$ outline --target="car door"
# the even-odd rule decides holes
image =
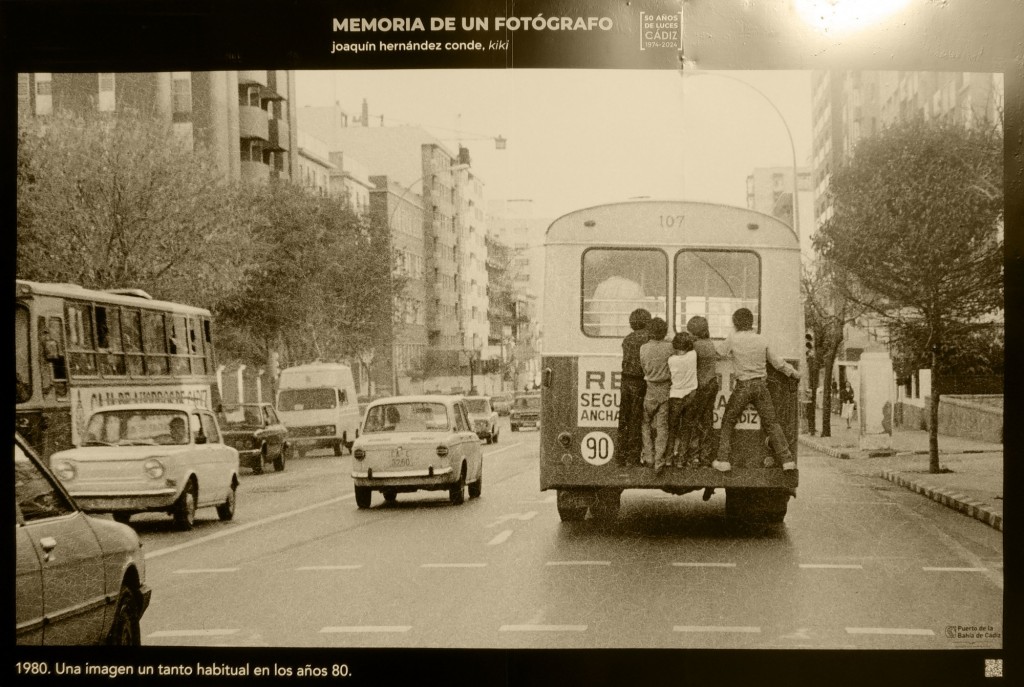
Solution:
[[[206,449],[209,468],[208,496],[211,503],[222,503],[227,496],[231,483],[233,474],[237,471],[238,465],[237,453],[231,448],[222,442],[218,425],[213,415],[208,412],[201,412],[200,417],[207,442],[202,448]]]
[[[264,428],[268,445],[268,454],[272,457],[277,457],[281,455],[284,438],[284,427],[280,423],[272,407],[267,405],[262,407],[263,417],[265,427]]]
[[[465,406],[461,401],[454,405],[457,418],[459,455],[467,464],[467,481],[476,481],[479,472],[480,440],[470,424]]]
[[[41,641],[48,645],[96,644],[101,641],[106,601],[105,576],[101,547],[87,519],[53,477],[15,443],[15,478],[16,500],[23,523],[19,528],[19,562],[23,554],[30,563],[29,551],[21,548],[24,540],[33,547],[39,565],[43,623]],[[28,586],[19,590],[19,603],[22,592],[29,593],[35,584],[27,580]],[[31,610],[36,602],[27,602]]]
[[[20,508],[16,508],[16,643],[28,645],[40,645],[43,641],[43,609],[42,564],[25,524]]]

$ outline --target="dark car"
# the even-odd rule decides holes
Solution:
[[[151,591],[146,582],[145,560],[138,535],[131,527],[106,519],[86,515],[17,433],[14,445],[14,474],[16,506],[16,642],[23,645],[137,645],[141,643],[140,620],[150,602]]]
[[[512,397],[508,394],[500,394],[491,397],[491,407],[497,412],[499,416],[507,416],[510,414],[512,403]]]
[[[268,403],[246,403],[239,405],[224,406],[219,415],[220,423],[225,442],[239,452],[239,466],[249,467],[254,474],[262,474],[265,465],[272,463],[275,471],[282,471],[290,458],[292,449],[288,437],[288,430],[280,420],[273,406]]]
[[[510,425],[512,431],[518,431],[523,427],[539,428],[540,422],[541,397],[539,393],[524,393],[515,395],[510,414]]]

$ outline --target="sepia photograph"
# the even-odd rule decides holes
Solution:
[[[16,369],[14,597],[16,684],[294,684],[617,684],[625,680],[750,682],[857,684],[884,672],[881,684],[996,684],[1003,675],[1012,591],[1004,587],[1004,445],[1004,408],[1005,352],[1017,319],[1005,296],[1019,270],[1021,58],[995,0],[973,15],[966,2],[726,1],[483,4],[453,1],[429,8],[400,3],[226,3],[220,8],[154,3],[69,3],[44,40],[9,45],[11,205]],[[40,7],[19,0],[3,9],[13,27],[39,17]]]

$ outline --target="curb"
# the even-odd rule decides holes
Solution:
[[[901,475],[898,471],[884,470],[878,474],[882,478],[927,497],[934,501],[958,511],[984,523],[1001,532],[1003,531],[1003,518],[1002,514],[994,512],[989,505],[970,499],[963,495],[944,489],[930,487],[918,483]]]
[[[851,453],[832,447],[817,442],[805,437],[805,435],[797,437],[799,442],[819,452],[821,452],[836,458],[845,459],[851,459],[852,457]]]

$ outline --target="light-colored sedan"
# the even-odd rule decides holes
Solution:
[[[76,501],[86,512],[111,512],[119,522],[127,522],[135,512],[169,512],[180,529],[192,529],[197,508],[214,506],[221,520],[231,520],[235,514],[239,466],[238,452],[224,443],[217,421],[212,411],[173,404],[138,404],[105,407],[95,412],[88,420],[81,446],[51,455],[51,466]]]
[[[14,469],[16,536],[16,640],[19,645],[137,645],[141,643],[140,620],[150,602],[151,590],[146,582],[146,567],[138,535],[129,527],[83,513],[54,476],[38,459],[21,437],[15,434]]]
[[[373,490],[382,492],[386,501],[394,502],[398,493],[422,490],[447,490],[452,504],[462,504],[467,490],[471,499],[480,496],[482,489],[482,455],[479,439],[469,424],[464,400],[460,396],[424,395],[393,397],[376,400],[368,406],[359,437],[353,447],[352,473],[357,506],[361,509],[369,508]]]
[[[492,407],[490,397],[465,397],[465,403],[470,425],[480,439],[485,439],[488,444],[496,443],[499,437],[498,414]]]

